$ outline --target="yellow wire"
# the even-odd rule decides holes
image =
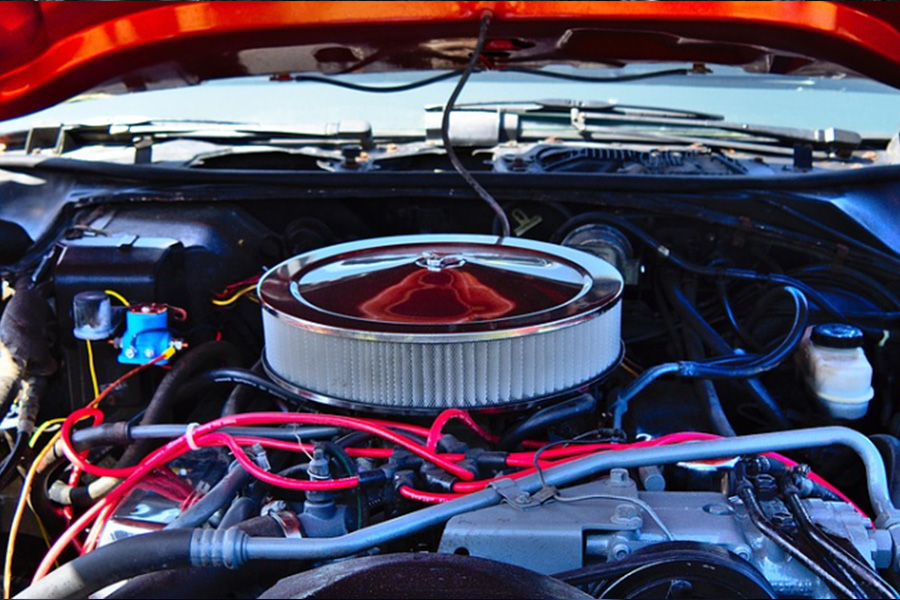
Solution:
[[[61,432],[56,432],[48,444],[44,447],[31,464],[24,480],[9,531],[6,552],[3,569],[3,599],[9,599],[11,593],[12,565],[15,543],[23,517],[26,505],[30,506],[30,492],[39,467],[61,436]],[[162,354],[169,360],[176,352],[175,347],[170,347]],[[87,406],[96,407],[99,403],[100,399],[98,395]],[[40,427],[46,429],[47,422]]]
[[[120,301],[126,307],[130,306],[130,304],[126,298],[121,294],[113,290],[106,289],[108,290],[104,290],[106,294]]]
[[[256,289],[256,284],[251,284],[239,290],[236,294],[229,298],[223,300],[213,299],[212,303],[217,306],[228,306],[232,304],[245,295],[252,291]]]
[[[38,526],[40,533],[48,548],[48,549],[52,548],[52,543],[49,537],[49,535],[40,517],[29,501],[29,507]],[[58,568],[58,560],[56,565]]]
[[[63,423],[65,420],[65,418],[55,418],[47,421],[40,425],[34,432],[31,437],[29,441],[29,447],[33,448],[37,441],[39,440],[40,436],[44,434],[46,430],[55,425]]]
[[[11,594],[12,570],[13,555],[15,548],[15,542],[30,495],[30,491],[37,473],[38,467],[42,462],[60,437],[60,433],[58,431],[51,440],[40,452],[30,466],[22,486],[9,532],[3,571],[3,599],[9,599]]]
[[[623,362],[621,366],[627,372],[633,376],[633,377],[638,378],[638,373],[636,372],[626,364]]]
[[[624,362],[629,364],[632,369],[639,373],[643,372],[644,370],[640,365],[633,360],[626,356],[622,358]]]
[[[94,396],[96,398],[100,393],[94,360],[92,345],[90,340],[86,340],[89,370],[91,379]]]

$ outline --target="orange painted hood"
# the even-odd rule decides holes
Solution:
[[[209,79],[247,75],[284,75],[303,72],[333,73],[461,68],[473,46],[481,13],[489,9],[494,15],[482,61],[483,68],[538,67],[549,64],[616,66],[634,62],[698,62],[741,66],[755,72],[825,75],[859,74],[900,88],[900,11],[887,2],[389,2],[40,2],[3,2],[0,11],[0,120],[25,115],[86,91],[124,92],[192,84]]]

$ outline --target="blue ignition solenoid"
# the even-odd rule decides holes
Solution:
[[[121,364],[144,364],[164,353],[173,343],[168,321],[168,307],[163,304],[150,303],[131,306],[127,309],[126,316],[125,329],[120,341],[121,349],[118,360]],[[169,359],[163,359],[157,364],[166,364]]]

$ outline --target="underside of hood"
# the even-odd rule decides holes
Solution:
[[[332,74],[461,68],[470,56],[482,12],[490,10],[493,16],[481,68],[540,67],[555,64],[613,68],[636,62],[688,62],[739,66],[751,72],[835,77],[862,75],[900,88],[900,12],[885,2],[216,2],[25,2],[5,2],[0,15],[0,120],[36,111],[84,92],[126,92],[194,84],[210,79],[248,75],[282,77],[305,72]]]

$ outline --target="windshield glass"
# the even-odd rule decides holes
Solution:
[[[821,78],[749,74],[737,68],[714,66],[708,74],[672,75],[638,81],[613,83],[579,82],[545,78],[525,73],[479,72],[472,75],[458,103],[558,99],[607,102],[663,107],[723,115],[727,121],[764,125],[805,128],[835,127],[855,131],[865,136],[891,137],[900,125],[900,91],[872,81],[850,78]],[[120,96],[86,95],[37,113],[0,123],[0,132],[18,131],[45,124],[99,122],[132,122],[144,120],[205,120],[297,125],[360,119],[371,122],[374,134],[423,131],[426,106],[443,106],[456,82],[455,77],[416,89],[386,94],[373,94],[315,82],[273,81],[266,77],[215,80],[191,87],[129,94]],[[429,71],[335,76],[336,80],[371,86],[394,86],[434,76]],[[636,65],[614,70],[591,70],[556,67],[553,72],[602,77],[616,77],[691,65]]]

